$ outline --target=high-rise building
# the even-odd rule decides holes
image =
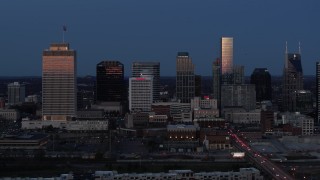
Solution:
[[[251,84],[242,84],[240,85],[234,84],[232,85],[222,85],[221,88],[221,108],[223,109],[227,107],[242,107],[248,111],[250,110],[254,110],[256,107],[255,86]]]
[[[233,66],[232,71],[233,72],[232,75],[232,84],[243,84],[245,83],[244,72],[244,66],[236,65],[237,66]]]
[[[320,62],[316,62],[316,124],[318,124],[319,126],[320,122]]]
[[[219,58],[217,58],[216,61],[214,61],[212,69],[213,75],[213,98],[218,100],[218,106],[219,108],[220,96],[220,86],[221,70],[221,64],[220,64],[221,62]]]
[[[202,94],[202,79],[201,75],[195,75],[195,95],[196,97],[200,97]]]
[[[24,102],[25,100],[25,84],[20,84],[19,82],[16,82],[8,84],[8,104],[11,105],[16,105]]]
[[[160,98],[160,62],[133,62],[132,67],[132,77],[151,76],[153,77],[153,101],[158,101]]]
[[[43,51],[42,66],[42,112],[44,120],[70,120],[76,116],[77,98],[76,75],[77,70],[76,65],[76,51],[70,49],[68,43],[57,43],[51,45],[49,49]]]
[[[233,38],[231,37],[222,37],[221,40],[221,71],[222,75],[224,75],[228,73],[232,73],[233,69]]]
[[[194,68],[195,68],[194,64],[193,64],[188,52],[178,52],[177,58],[176,61],[176,91],[177,99],[182,103],[190,103],[191,99],[195,96],[195,81]]]
[[[129,80],[129,110],[132,112],[149,112],[151,111],[151,107],[153,100],[153,77],[151,76],[142,76],[140,77],[131,77]]]
[[[271,78],[271,76],[267,68],[255,68],[252,74],[251,75],[250,83],[253,84],[255,84],[256,94],[256,101],[259,102],[266,100],[271,100],[272,98]]]
[[[302,114],[307,114],[312,113],[314,109],[313,108],[313,96],[311,92],[312,91],[306,90],[298,90],[294,92],[295,98],[294,97],[295,101],[294,103],[295,110],[296,112],[300,112]]]
[[[286,47],[285,58],[285,64],[283,74],[282,105],[282,111],[288,111],[292,112],[296,111],[295,102],[295,91],[302,90],[303,90],[303,73],[301,63],[301,57],[300,53],[288,53],[287,49]]]
[[[117,61],[103,61],[99,63],[98,63],[96,67],[96,100],[99,102],[122,102],[126,98],[124,92],[125,94],[124,72],[124,66],[121,62]]]

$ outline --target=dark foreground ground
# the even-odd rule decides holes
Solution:
[[[121,173],[127,173],[134,172],[138,173],[147,172],[168,172],[168,170],[179,169],[190,169],[195,172],[214,171],[237,171],[241,168],[253,166],[248,163],[244,162],[234,163],[227,163],[207,161],[205,162],[188,162],[180,160],[170,160],[163,162],[145,162],[141,161],[125,162],[105,161],[73,159],[47,159],[43,160],[27,159],[7,159],[5,160],[0,160],[0,177],[46,177],[59,176],[60,174],[72,172],[76,174],[89,174],[93,173],[98,170],[115,170]]]

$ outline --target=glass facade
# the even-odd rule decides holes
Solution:
[[[118,61],[103,61],[99,63],[98,63],[96,67],[96,100],[102,102],[121,102],[125,100],[125,93],[124,72],[124,65]]]
[[[187,52],[179,52],[177,57],[176,64],[176,94],[178,101],[179,99],[181,103],[190,103],[192,98],[195,96],[195,78],[194,69],[195,67],[192,61]]]
[[[259,102],[266,100],[271,100],[272,94],[271,80],[271,76],[269,72],[266,68],[255,68],[252,74],[251,75],[250,83],[253,84],[255,84],[256,94],[256,101]]]
[[[295,92],[299,90],[303,90],[303,75],[301,63],[301,55],[296,53],[286,53],[285,56],[285,64],[283,76],[283,80],[282,105],[282,111],[288,111],[292,112],[296,111],[295,101],[296,101],[295,97]]]
[[[221,69],[222,75],[226,74],[227,73],[232,73],[233,69],[233,38],[231,37],[222,37],[221,40]]]
[[[151,76],[153,77],[153,101],[156,101],[160,99],[160,62],[133,62],[132,67],[132,77]]]

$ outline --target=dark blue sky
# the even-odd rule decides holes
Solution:
[[[165,0],[158,1],[142,0],[98,0],[94,1],[84,0],[1,0],[0,5],[0,43],[0,76],[41,75],[41,55],[43,50],[49,47],[50,43],[62,41],[62,25],[67,23],[68,31],[65,38],[78,53],[78,75],[95,75],[95,65],[103,59],[118,60],[125,64],[126,76],[130,76],[130,67],[133,60],[148,61],[161,61],[161,76],[175,75],[175,58],[178,51],[188,51],[196,67],[196,73],[203,75],[210,75],[212,61],[218,56],[219,40],[220,36],[234,36],[234,64],[244,65],[246,74],[251,74],[255,67],[267,67],[273,76],[282,74],[284,59],[285,41],[288,41],[288,50],[293,52],[298,50],[298,42],[301,41],[303,66],[304,74],[309,75],[315,74],[315,62],[320,59],[320,0],[314,0]]]

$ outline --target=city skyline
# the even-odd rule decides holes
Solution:
[[[234,37],[234,64],[245,65],[245,75],[250,75],[255,68],[268,68],[271,75],[282,75],[283,63],[283,53],[285,49],[285,42],[288,41],[289,52],[298,52],[298,42],[301,42],[302,55],[304,59],[302,66],[306,75],[314,75],[315,69],[314,63],[318,60],[317,47],[320,37],[316,36],[320,29],[319,25],[315,23],[320,12],[316,8],[320,5],[318,1],[301,2],[297,0],[289,1],[247,2],[227,1],[220,2],[212,1],[207,1],[203,3],[195,3],[191,1],[161,2],[151,3],[147,1],[132,2],[128,1],[112,1],[95,3],[82,1],[63,2],[59,1],[49,6],[47,2],[39,2],[35,1],[25,2],[18,0],[1,2],[0,15],[5,18],[7,14],[15,14],[3,20],[6,26],[0,30],[2,41],[0,59],[5,65],[0,68],[0,76],[41,76],[41,58],[39,54],[48,43],[62,42],[62,25],[68,26],[65,35],[66,42],[72,43],[74,48],[78,50],[78,76],[95,75],[95,66],[102,59],[117,59],[124,64],[126,77],[130,77],[130,65],[137,59],[144,61],[152,59],[161,63],[161,76],[174,76],[175,72],[174,60],[177,52],[186,51],[192,54],[196,68],[194,73],[202,75],[211,75],[211,64],[219,55],[219,39],[224,36]],[[19,46],[23,47],[19,53],[14,53]],[[182,10],[189,13],[175,13]],[[226,14],[223,18],[221,14]]]

